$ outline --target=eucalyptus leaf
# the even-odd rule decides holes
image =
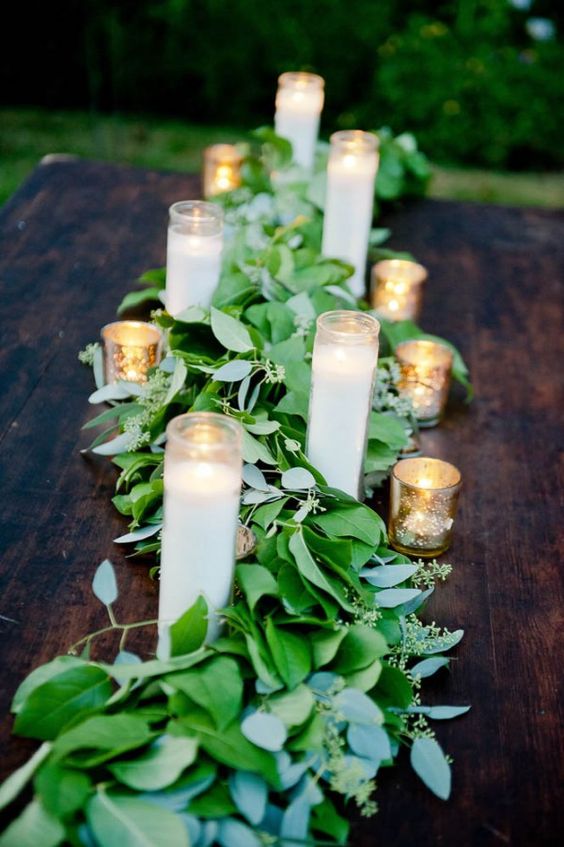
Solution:
[[[144,540],[157,534],[162,528],[162,522],[141,527],[133,531],[120,536],[114,539],[114,543],[120,544],[135,543]]]
[[[418,676],[425,678],[433,675],[438,670],[449,665],[450,661],[448,657],[444,657],[434,657],[420,661],[411,668],[410,669],[410,673],[413,677]]]
[[[382,608],[394,608],[414,599],[420,596],[422,592],[418,589],[403,589],[389,588],[378,592],[375,596],[375,604]]]
[[[348,728],[347,733],[347,741],[352,751],[359,756],[368,758],[375,761],[383,761],[391,759],[392,755],[389,736],[382,726],[351,723]]]
[[[112,563],[106,558],[98,567],[93,578],[92,587],[93,592],[98,599],[106,605],[111,605],[118,598],[118,591],[114,568]]]
[[[406,581],[418,571],[418,565],[386,565],[375,568],[363,568],[360,573],[370,584],[380,588],[388,588],[399,584]]]
[[[262,847],[262,843],[253,830],[237,819],[228,817],[220,822],[217,837],[218,843],[223,847]]]
[[[312,488],[316,485],[316,481],[312,473],[305,468],[298,467],[294,467],[282,473],[281,482],[283,488],[291,490],[306,490]]]
[[[114,456],[120,453],[128,450],[132,443],[132,435],[128,432],[124,432],[98,446],[90,448],[92,452],[98,455],[109,456]]]
[[[419,777],[434,794],[441,799],[445,800],[449,798],[451,790],[451,769],[440,746],[434,739],[425,737],[415,738],[410,755],[411,765]]]
[[[242,476],[245,483],[251,487],[260,491],[269,492],[270,487],[265,478],[261,470],[253,464],[245,464],[243,467]]]
[[[251,742],[262,749],[274,752],[281,750],[287,738],[287,731],[282,721],[275,715],[256,711],[245,718],[241,725],[241,730],[244,736]]]
[[[242,323],[232,316],[213,307],[211,308],[211,325],[213,333],[219,342],[228,350],[241,353],[247,352],[253,349],[253,344],[248,331]]]
[[[227,382],[238,382],[242,380],[250,374],[252,370],[252,363],[246,360],[240,360],[236,359],[225,364],[213,373],[213,380]]]
[[[350,688],[345,688],[334,697],[335,708],[342,714],[344,719],[352,723],[373,725],[383,723],[383,715],[380,709],[374,701],[366,694],[356,689]]]
[[[251,825],[256,826],[262,821],[265,813],[268,796],[268,785],[261,776],[250,772],[236,771],[229,777],[229,789],[232,797],[238,809]]]

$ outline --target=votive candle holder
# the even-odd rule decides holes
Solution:
[[[106,383],[116,383],[120,381],[143,383],[147,381],[149,370],[157,366],[161,362],[163,346],[163,335],[159,328],[150,323],[132,320],[126,320],[109,323],[101,329],[104,352],[104,367]]]
[[[427,280],[428,272],[421,264],[408,260],[396,259],[378,261],[372,268],[372,307],[381,316],[391,321],[408,320],[418,320],[422,305],[423,283]]]
[[[231,144],[222,143],[208,146],[204,151],[203,185],[204,197],[209,198],[231,191],[239,187],[241,183],[241,168],[243,156],[236,146]]]
[[[437,459],[421,457],[400,460],[393,468],[391,476],[388,532],[389,542],[395,550],[410,556],[435,557],[447,550],[450,545],[462,479],[460,472],[453,464]]]
[[[398,344],[395,351],[400,367],[400,376],[398,387],[400,394],[411,402],[417,422],[422,429],[435,426],[443,416],[450,388],[453,357],[451,349],[445,345],[435,341],[422,340],[409,340]]]

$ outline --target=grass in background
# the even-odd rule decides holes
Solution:
[[[178,121],[139,117],[112,117],[79,112],[54,112],[35,109],[2,109],[0,113],[0,205],[9,198],[45,154],[61,153],[158,169],[199,172],[201,167],[201,152],[206,145],[217,142],[242,140],[246,134],[239,129],[191,125]],[[469,200],[512,205],[535,205],[549,207],[564,207],[564,173],[558,173],[500,173],[434,165],[429,195],[445,199]]]

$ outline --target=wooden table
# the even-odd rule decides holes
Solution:
[[[477,399],[470,408],[455,399],[444,425],[423,435],[426,453],[453,461],[463,471],[464,490],[450,559],[458,565],[448,584],[437,591],[429,612],[442,624],[467,629],[451,673],[428,686],[430,702],[472,703],[472,711],[463,718],[437,726],[439,740],[455,758],[453,798],[445,804],[431,796],[412,775],[407,761],[379,778],[380,816],[359,825],[351,842],[357,847],[381,844],[422,847],[504,845],[531,847],[553,844],[562,825],[563,698],[558,689],[562,667],[562,570],[558,563],[557,456],[562,365],[558,295],[564,267],[564,219],[561,213],[421,200],[385,216],[394,233],[392,246],[412,251],[430,270],[422,326],[447,337],[461,348],[472,370]],[[86,399],[92,388],[90,372],[77,362],[77,353],[114,316],[117,304],[141,271],[164,264],[166,211],[170,202],[200,193],[197,178],[71,160],[41,165],[0,214],[1,362],[2,513],[0,614],[15,621],[1,619],[2,683],[0,713],[5,716],[16,685],[31,668],[65,650],[71,641],[102,624],[105,614],[90,592],[90,582],[97,562],[109,555],[116,565],[122,595],[116,607],[122,619],[137,620],[155,615],[157,592],[144,564],[127,558],[111,540],[124,531],[124,522],[110,504],[115,475],[107,459],[84,458],[79,452],[90,440],[80,426],[94,414]],[[9,738],[11,719],[2,719],[3,774],[18,766],[34,745]]]

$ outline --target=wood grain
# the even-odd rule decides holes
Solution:
[[[443,425],[422,435],[426,453],[453,461],[463,472],[464,486],[454,544],[448,556],[457,566],[451,580],[437,591],[428,614],[452,628],[463,626],[467,634],[450,672],[426,687],[430,703],[472,703],[468,716],[437,726],[440,742],[455,757],[453,799],[446,804],[430,796],[411,773],[407,761],[378,777],[380,816],[357,824],[351,843],[358,847],[379,843],[433,847],[508,845],[534,847],[555,844],[564,831],[561,809],[564,750],[561,681],[563,610],[559,497],[560,410],[562,406],[561,281],[564,268],[564,217],[561,213],[428,201],[396,208],[383,222],[393,228],[393,247],[412,251],[430,270],[421,326],[451,339],[461,348],[471,368],[478,399],[469,408],[455,395]],[[1,407],[0,412],[2,519],[1,523],[0,606],[0,624],[2,675],[0,714],[6,716],[15,687],[29,670],[59,653],[81,635],[104,623],[105,612],[90,594],[90,582],[97,563],[109,555],[115,563],[122,594],[115,611],[129,621],[156,614],[156,586],[148,577],[146,563],[128,559],[111,540],[124,531],[124,521],[110,505],[115,475],[107,460],[86,458],[79,452],[90,439],[79,427],[95,413],[85,400],[92,387],[89,371],[78,364],[76,354],[115,313],[115,307],[141,271],[164,263],[166,210],[171,201],[199,195],[197,178],[84,162],[57,162],[40,166],[0,214]],[[34,745],[9,737],[11,719],[2,719],[2,776],[22,762]]]

